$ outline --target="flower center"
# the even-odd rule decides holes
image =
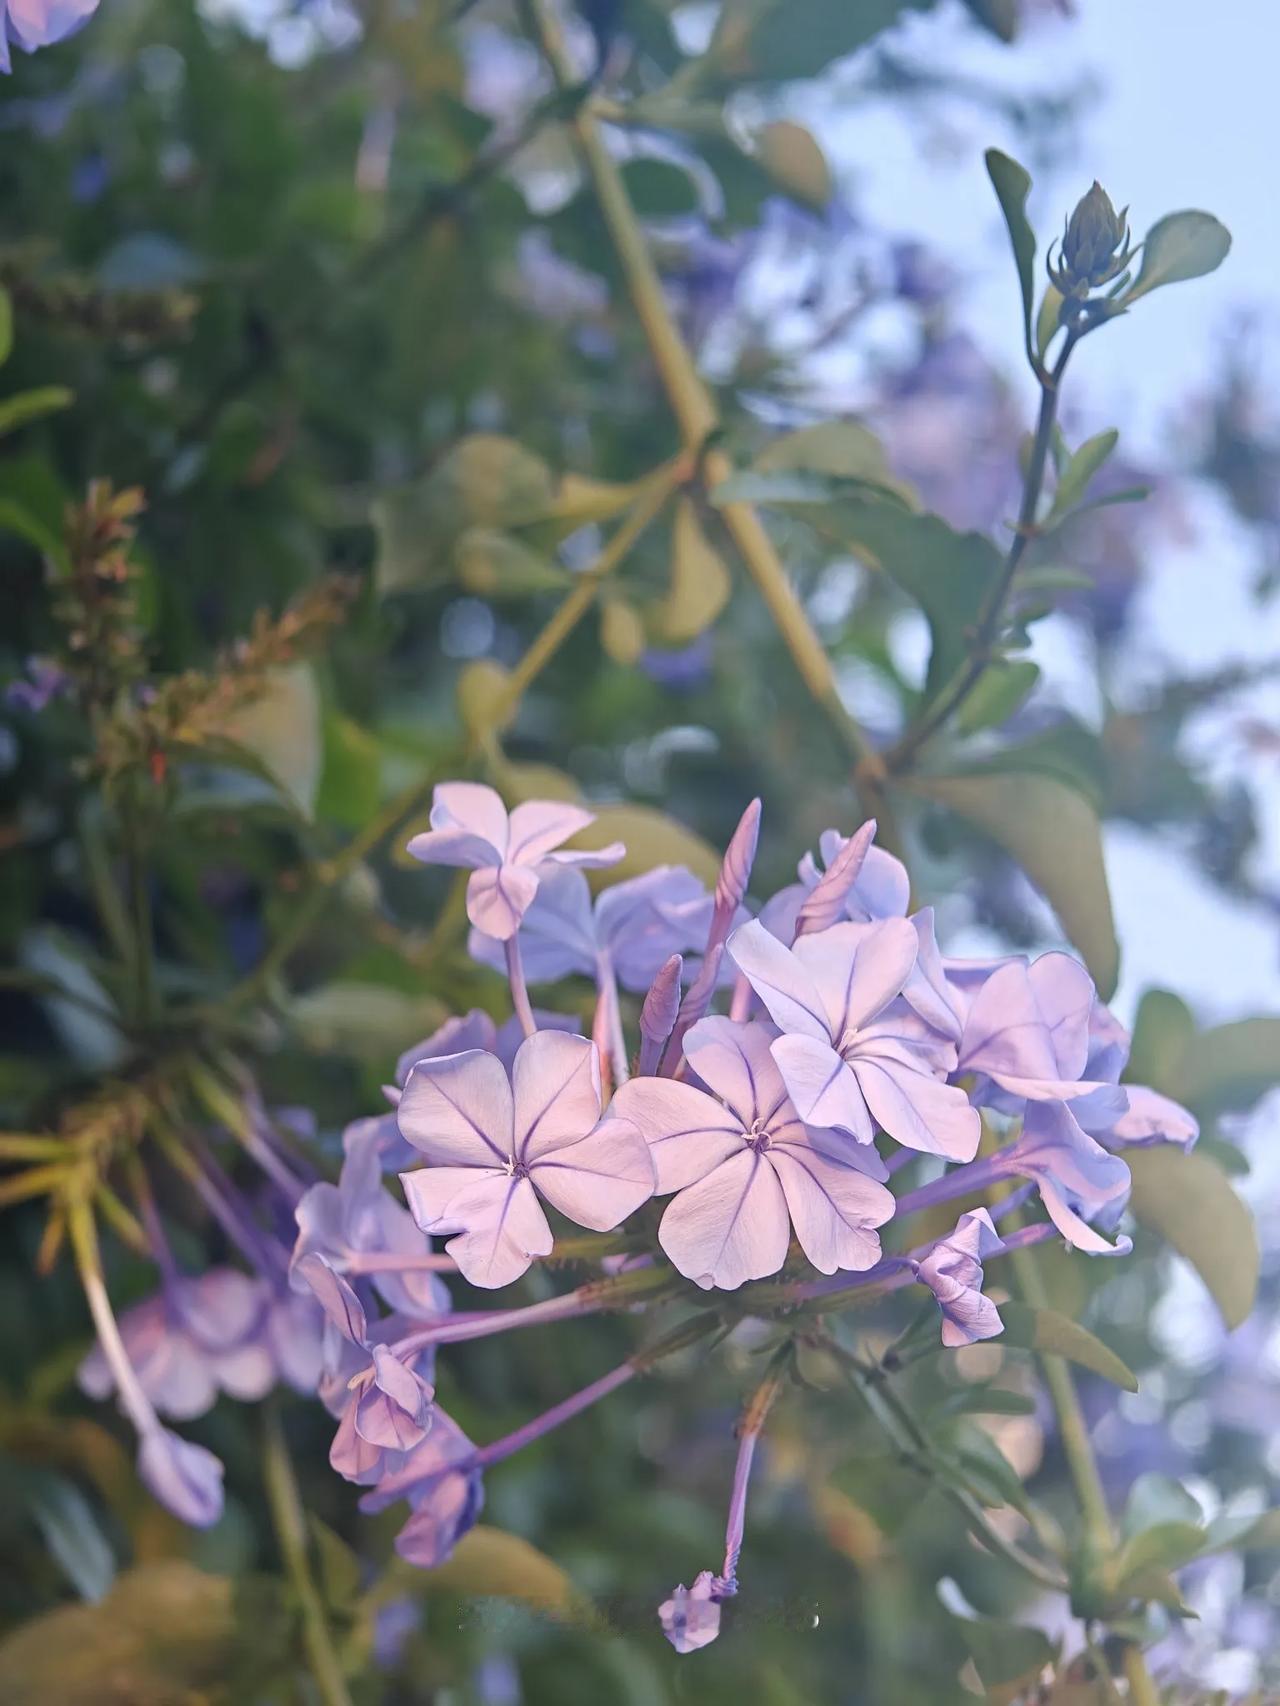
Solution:
[[[753,1122],[747,1134],[747,1140],[748,1147],[758,1154],[765,1152],[769,1148],[771,1139],[766,1117],[758,1117]]]
[[[520,1158],[513,1156],[506,1161],[506,1169],[509,1175],[516,1179],[527,1179],[529,1175],[528,1165]]]

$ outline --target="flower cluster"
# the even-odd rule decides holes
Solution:
[[[622,849],[582,856],[562,846],[591,821],[587,811],[552,803],[505,808],[495,791],[471,782],[438,787],[429,831],[409,844],[421,861],[467,867],[472,955],[507,972],[515,1019],[501,1027],[479,1010],[454,1018],[399,1061],[386,1111],[348,1127],[338,1182],[304,1180],[260,1108],[254,1146],[271,1204],[245,1204],[209,1157],[201,1194],[251,1269],[180,1275],[153,1211],[147,1227],[162,1276],[161,1292],[114,1323],[109,1313],[80,1378],[93,1394],[116,1389],[143,1437],[142,1469],[157,1494],[191,1522],[217,1516],[216,1460],[162,1428],[155,1417],[194,1418],[221,1392],[252,1399],[278,1378],[317,1394],[337,1422],[331,1465],[364,1489],[363,1509],[409,1504],[399,1551],[423,1567],[441,1562],[479,1515],[486,1470],[718,1324],[715,1297],[758,1283],[762,1315],[919,1284],[937,1300],[944,1346],[966,1345],[1003,1331],[997,1303],[983,1294],[985,1264],[1048,1236],[1095,1255],[1123,1253],[1129,1145],[1194,1142],[1195,1120],[1156,1092],[1121,1083],[1129,1038],[1069,954],[981,961],[948,959],[939,948],[931,909],[912,911],[906,871],[864,825],[848,838],[831,830],[788,887],[756,906],[748,893],[761,812],[753,802],[728,848],[712,894],[689,871],[665,867],[606,888],[594,902],[577,865],[612,863]],[[442,1344],[637,1304],[686,1311],[682,1320],[606,1375],[502,1439],[476,1447],[434,1402],[434,1361]],[[723,1568],[676,1589],[661,1607],[662,1627],[680,1652],[712,1640],[736,1582],[752,1456],[782,1379],[772,1373],[743,1415]],[[485,1291],[509,1286],[554,1252],[601,1264],[599,1277],[531,1304],[454,1311],[448,1278]],[[597,997],[589,1036],[568,1016],[535,1011],[527,985],[588,977]],[[922,1208],[986,1195],[944,1236],[913,1243],[909,1220]],[[640,996],[638,1048],[627,1045],[622,994]],[[294,1221],[291,1253],[270,1221],[284,1206]],[[750,1291],[724,1309],[726,1326],[753,1309]]]

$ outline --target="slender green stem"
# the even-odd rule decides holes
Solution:
[[[1124,1668],[1131,1706],[1160,1706],[1160,1693],[1149,1672],[1141,1649],[1135,1645],[1125,1647]]]
[[[1049,1394],[1057,1418],[1060,1438],[1084,1519],[1089,1542],[1100,1556],[1110,1551],[1114,1540],[1109,1508],[1074,1382],[1064,1358],[1042,1352],[1041,1361]],[[1027,1302],[1035,1308],[1046,1308],[1047,1296],[1032,1251],[1019,1250],[1012,1253],[1011,1260],[1019,1286]]]
[[[967,699],[988,666],[1002,616],[1015,576],[1036,529],[1036,520],[1053,439],[1062,376],[1080,334],[1070,332],[1054,368],[1043,375],[1037,425],[1025,476],[1022,498],[1014,534],[999,575],[988,592],[980,611],[966,661],[955,679],[885,755],[885,764],[892,775],[906,771],[919,750],[944,726]]]
[[[305,1516],[287,1444],[278,1403],[272,1399],[265,1407],[264,1440],[264,1479],[282,1559],[301,1612],[304,1643],[313,1676],[325,1706],[353,1706],[320,1595],[311,1567]]]
[[[585,104],[575,114],[571,125],[626,279],[638,318],[687,450],[701,457],[704,482],[711,488],[731,475],[732,465],[723,452],[707,446],[720,424],[718,412],[668,307],[661,281],[616,162],[606,146],[595,113]],[[841,700],[828,657],[753,506],[738,503],[722,508],[722,521],[813,698],[827,716],[845,751],[859,768],[859,783],[874,782],[882,773],[879,761]],[[558,22],[546,0],[524,0],[523,11],[562,90],[574,87],[575,70]]]

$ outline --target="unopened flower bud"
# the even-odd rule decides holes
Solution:
[[[1055,280],[1065,295],[1081,296],[1115,278],[1129,261],[1127,209],[1117,214],[1108,195],[1097,180],[1078,204],[1068,220],[1061,246],[1060,264]]]

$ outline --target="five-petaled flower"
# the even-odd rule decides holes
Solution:
[[[601,1075],[596,1045],[581,1037],[540,1030],[524,1042],[516,1056],[510,1078],[496,1056],[477,1050],[419,1062],[411,1072],[397,1111],[402,1135],[430,1164],[401,1175],[409,1207],[423,1232],[453,1235],[446,1247],[466,1279],[480,1287],[499,1287],[520,1278],[534,1258],[551,1253],[553,1238],[539,1196],[580,1225],[602,1232],[613,1229],[654,1192],[653,1164],[641,1133],[626,1118],[601,1118]]]
[[[877,1125],[904,1146],[956,1160],[969,1160],[977,1150],[981,1119],[961,1090],[944,1082],[956,1063],[955,1046],[930,1026],[901,997],[919,956],[919,936],[909,920],[893,919],[870,923],[841,923],[798,940],[789,950],[757,920],[743,926],[730,938],[729,951],[782,1032],[771,1048],[798,1115],[808,1124],[846,1131],[863,1144],[871,1143]]]
[[[792,1225],[808,1260],[823,1273],[869,1268],[880,1256],[877,1228],[893,1215],[894,1198],[881,1182],[887,1175],[874,1149],[861,1147],[839,1132],[807,1129],[797,1115],[770,1050],[768,1028],[714,1016],[697,1023],[685,1037],[685,1052],[693,1072],[714,1094],[669,1078],[633,1078],[619,1089],[611,1106],[643,1130],[653,1155],[658,1193],[678,1192],[664,1213],[657,1237],[678,1271],[705,1288],[731,1289],[777,1272],[786,1260]]]
[[[626,849],[618,842],[597,851],[566,851],[561,844],[594,822],[593,814],[570,803],[529,801],[519,805],[509,814],[496,790],[480,783],[454,782],[435,787],[429,830],[411,838],[407,851],[419,861],[471,869],[467,890],[467,913],[472,924],[483,933],[505,942],[514,935],[539,888],[539,866],[545,863],[599,868],[618,862]]]

